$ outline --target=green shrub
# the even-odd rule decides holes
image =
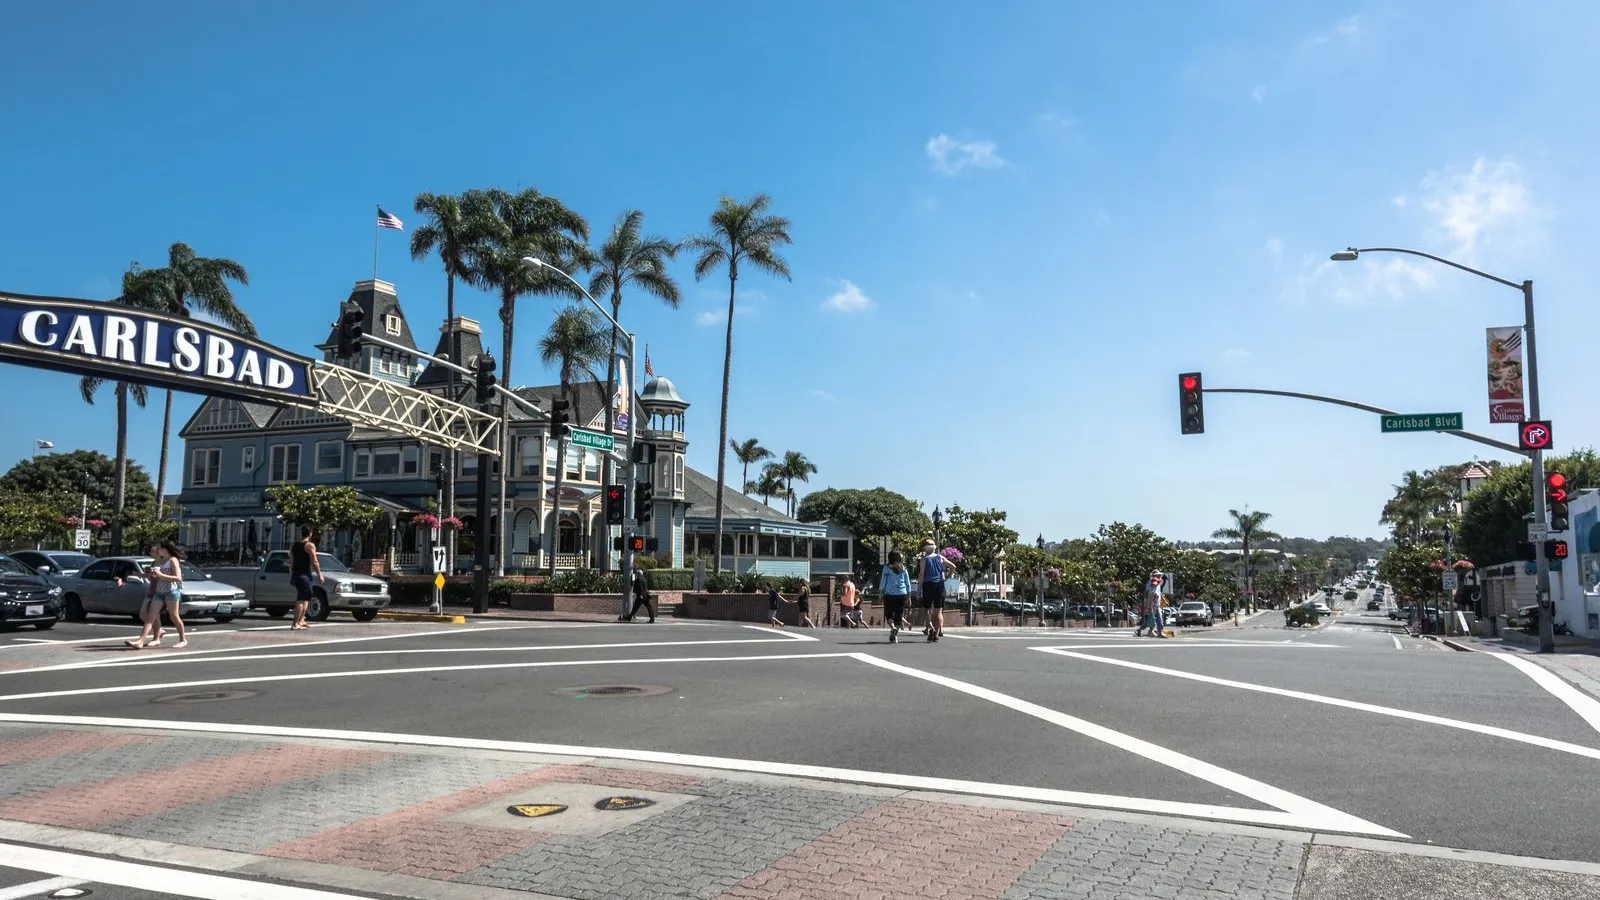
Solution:
[[[656,568],[646,572],[647,581],[651,589],[657,591],[688,591],[693,589],[693,571],[688,569]]]
[[[407,606],[429,606],[432,602],[433,585],[427,579],[391,581],[389,591],[392,605],[400,607]],[[489,584],[489,601],[491,605],[509,604],[510,595],[514,593],[540,591],[542,584],[508,580],[492,580]],[[471,606],[473,601],[474,585],[471,579],[448,580],[443,589],[443,598],[446,605],[459,606]]]
[[[706,591],[710,593],[722,593],[731,591],[738,585],[738,581],[731,573],[721,572],[716,572],[708,575],[705,585]]]
[[[1352,602],[1358,599],[1358,592],[1353,590],[1347,590],[1343,596],[1344,600],[1348,602]]]
[[[1320,620],[1320,614],[1313,608],[1307,605],[1289,607],[1285,611],[1286,625],[1293,626],[1316,626]]]
[[[661,566],[661,562],[654,557],[642,554],[635,554],[632,561],[634,567],[643,571],[647,571],[655,569]]]
[[[568,594],[609,593],[621,593],[620,578],[617,574],[602,575],[595,570],[584,568],[561,573],[548,580],[546,590],[550,593]]]

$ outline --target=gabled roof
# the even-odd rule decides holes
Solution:
[[[469,368],[483,352],[481,327],[473,320],[458,316],[454,321],[441,326],[439,337],[432,355]],[[415,385],[420,390],[435,390],[447,386],[451,371],[441,366],[428,365],[416,380]],[[466,392],[471,391],[471,379],[456,372],[457,395],[454,399],[460,401]]]
[[[203,426],[205,434],[220,434],[249,432],[265,428],[280,408],[266,404],[219,397],[207,397],[179,430],[179,439],[186,439]],[[210,417],[213,410],[226,411],[236,409],[243,413],[243,421],[236,424],[203,425]]]
[[[813,525],[820,528],[825,526],[813,523],[802,523],[779,510],[768,506],[757,499],[748,497],[729,486],[724,489],[723,507],[725,520],[730,519],[758,520],[775,524],[790,525]],[[690,505],[685,514],[688,518],[714,519],[716,514],[715,499],[716,479],[685,466],[685,497]]]
[[[373,279],[356,282],[348,299],[355,302],[361,308],[364,315],[362,325],[364,333],[382,337],[387,340],[413,349],[417,348],[408,322],[400,306],[393,284]],[[400,335],[390,334],[381,327],[384,316],[391,313],[399,317]],[[322,349],[335,346],[337,342],[337,312],[334,317],[335,321],[325,341],[317,346]]]

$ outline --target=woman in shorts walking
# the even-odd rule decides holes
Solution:
[[[910,592],[910,575],[905,565],[903,554],[896,549],[889,553],[888,564],[884,566],[880,578],[879,589],[883,599],[885,621],[889,628],[889,643],[897,643],[897,637],[902,625],[907,598]]]

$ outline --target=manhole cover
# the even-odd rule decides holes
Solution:
[[[567,810],[568,806],[557,804],[519,804],[507,807],[507,812],[515,816],[527,818],[537,818],[559,814]]]
[[[258,692],[245,690],[196,692],[168,695],[155,698],[150,702],[164,704],[203,703],[237,700],[256,696]]]
[[[616,796],[605,798],[596,802],[594,808],[600,811],[621,811],[641,809],[655,805],[656,801],[645,798],[628,796]]]
[[[668,686],[636,684],[603,684],[559,688],[551,693],[557,696],[572,698],[584,698],[645,697],[665,695],[674,690]]]

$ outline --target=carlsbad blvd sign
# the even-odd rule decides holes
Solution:
[[[0,294],[0,360],[110,379],[143,383],[198,393],[293,405],[316,405],[310,375],[311,361],[221,327],[99,301]]]

